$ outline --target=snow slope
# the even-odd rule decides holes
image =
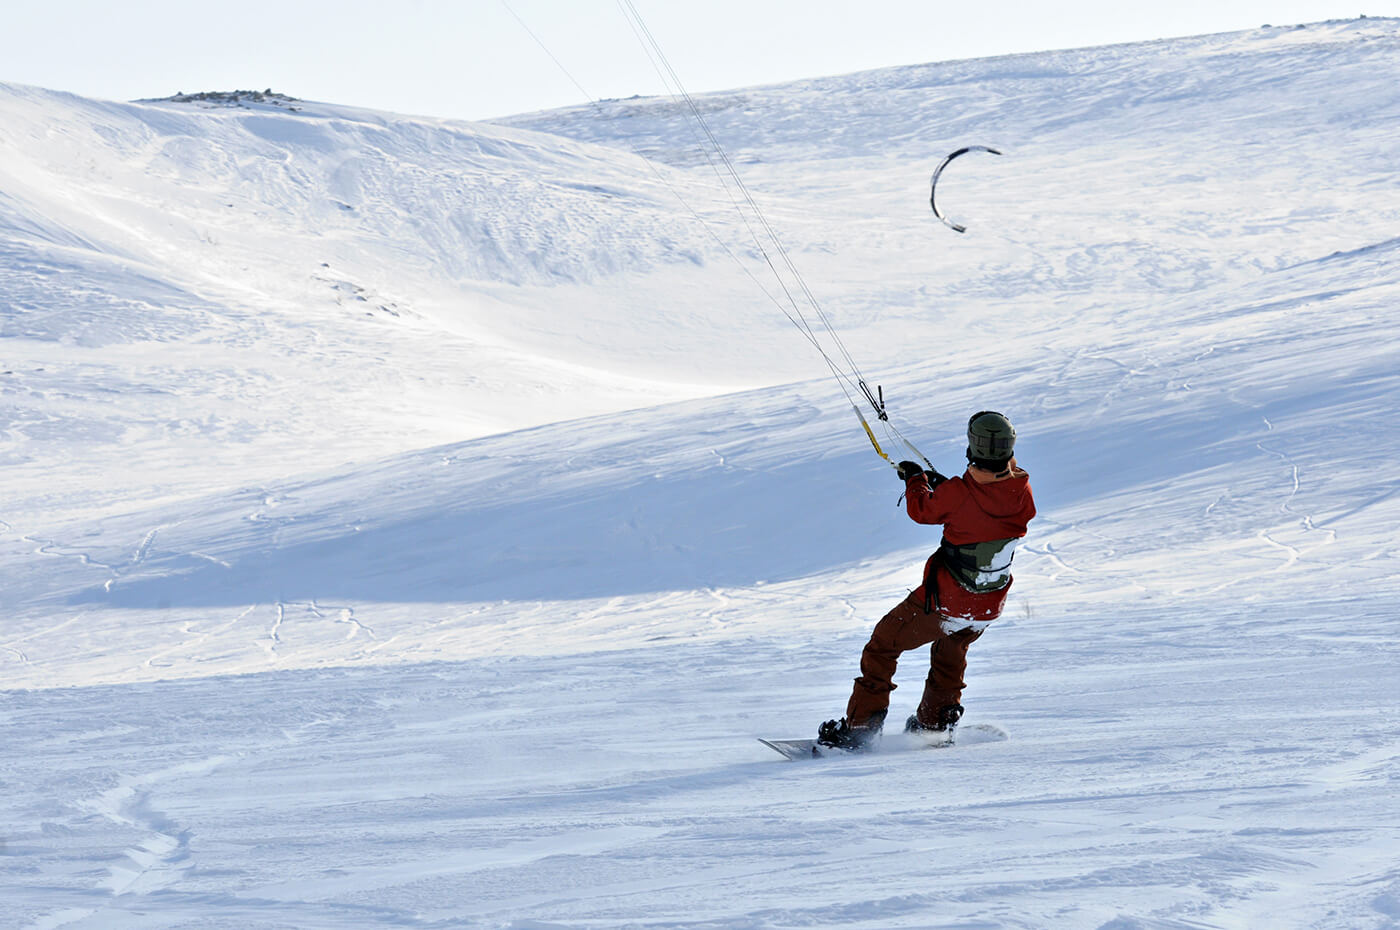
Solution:
[[[628,100],[479,124],[437,122],[282,98],[237,107],[165,100],[119,104],[0,84],[0,334],[5,504],[0,514],[0,728],[0,925],[20,927],[1400,927],[1400,818],[1394,629],[1397,577],[1400,236],[1400,21],[1368,19],[1104,48],[898,68],[700,97],[705,114],[845,341],[915,442],[945,470],[958,467],[965,416],[991,406],[1015,418],[1042,514],[1020,554],[1008,612],[972,650],[967,719],[1000,723],[1010,742],[787,765],[751,737],[806,735],[841,708],[868,627],[911,586],[935,537],[903,518],[890,470],[871,453],[837,385],[770,299],[766,268],[672,100]],[[943,176],[939,199],[970,231],[959,238],[928,214],[926,178],[943,153],[973,141],[1006,153],[963,158]],[[911,708],[923,674],[909,655],[893,711]]]

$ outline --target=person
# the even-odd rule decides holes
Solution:
[[[818,743],[851,751],[865,748],[880,734],[888,711],[897,662],[904,652],[931,644],[930,669],[917,710],[906,722],[906,731],[952,731],[964,712],[961,703],[968,649],[1000,614],[1012,582],[1010,568],[1015,549],[1036,512],[1027,472],[1019,468],[1014,457],[1015,429],[1002,413],[981,410],[968,423],[967,471],[952,479],[905,460],[896,470],[905,483],[907,513],[916,523],[944,526],[940,547],[926,562],[922,583],[877,623],[861,655],[860,668],[844,717],[820,725]]]

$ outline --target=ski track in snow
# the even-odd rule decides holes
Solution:
[[[118,824],[136,828],[148,835],[137,846],[124,851],[125,861],[112,867],[108,878],[103,884],[115,895],[153,893],[175,885],[189,866],[183,863],[188,857],[188,837],[180,827],[150,807],[151,787],[173,777],[205,774],[226,760],[222,757],[215,757],[203,762],[184,764],[136,778],[122,780],[117,786],[86,803],[93,811]]]
[[[805,736],[844,705],[870,625],[912,588],[938,532],[908,522],[894,482],[806,341],[753,284],[770,274],[672,100],[624,99],[481,124],[409,118],[333,105],[114,103],[0,84],[0,454],[7,489],[0,541],[0,925],[28,930],[298,927],[647,928],[1392,929],[1400,925],[1400,747],[1394,605],[1400,597],[1398,355],[1400,99],[1393,93],[1400,20],[1370,19],[892,69],[700,96],[698,104],[902,432],[946,472],[961,463],[967,413],[1010,411],[1042,514],[1019,552],[1008,608],[971,652],[965,719],[1004,727],[1009,741],[788,764],[753,739]],[[939,183],[968,234],[952,235],[928,213],[928,169],[955,144],[996,144],[1003,158],[959,161]],[[917,704],[925,655],[902,660],[891,720]]]

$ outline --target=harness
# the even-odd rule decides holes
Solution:
[[[1004,589],[1011,581],[1010,569],[1019,537],[957,545],[950,543],[945,536],[942,540],[939,548],[928,561],[925,573],[925,613],[932,613],[936,609],[941,610],[937,592],[936,571],[939,564],[948,569],[949,574],[963,589],[973,593],[988,593]]]

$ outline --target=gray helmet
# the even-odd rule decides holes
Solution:
[[[968,459],[976,463],[1002,463],[1010,459],[1013,453],[1016,431],[1007,417],[1000,413],[991,411],[982,411],[971,417],[968,423]]]

